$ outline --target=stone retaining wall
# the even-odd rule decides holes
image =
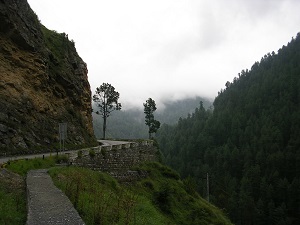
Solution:
[[[72,164],[93,169],[93,170],[105,172],[110,173],[113,177],[117,178],[121,182],[129,182],[143,178],[147,175],[139,172],[130,170],[133,167],[143,162],[150,161],[158,161],[158,149],[154,146],[152,141],[144,141],[142,142],[132,142],[125,144],[116,145],[110,146],[101,146],[89,149],[83,150],[82,152],[82,156],[78,158],[78,152],[73,153],[69,155]]]

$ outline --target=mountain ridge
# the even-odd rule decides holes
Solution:
[[[145,115],[143,109],[135,108],[130,109],[112,112],[112,114],[107,121],[108,124],[107,129],[107,133],[109,138],[119,138],[123,139],[142,138],[148,138],[148,129],[145,123]],[[184,118],[191,114],[195,107],[197,107],[202,101],[205,108],[212,108],[212,102],[208,99],[197,96],[198,97],[192,98],[186,98],[181,100],[177,100],[173,101],[163,102],[164,109],[158,108],[154,114],[156,119],[162,124],[167,123],[165,124],[173,125],[177,123],[178,118]],[[102,119],[98,114],[93,114],[93,124],[95,132],[96,137],[101,138],[102,136]],[[94,104],[94,111],[98,110]]]
[[[207,173],[212,177],[209,188],[212,202],[221,208],[225,209],[234,224],[300,224],[299,212],[300,206],[299,189],[300,179],[299,175],[300,123],[300,32],[287,45],[278,50],[278,55],[273,52],[265,55],[260,62],[255,62],[250,70],[244,70],[231,82],[226,82],[226,89],[220,91],[214,102],[214,111],[207,110],[202,107],[196,109],[190,117],[179,120],[177,126],[163,126],[158,133],[158,139],[166,164],[179,171],[183,177],[192,176],[197,182],[199,192],[206,190],[206,181],[201,178]]]

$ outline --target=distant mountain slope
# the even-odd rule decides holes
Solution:
[[[142,109],[137,109],[114,111],[107,121],[107,137],[112,138],[134,139],[135,138],[148,138],[148,129],[145,123],[145,115]],[[180,117],[184,118],[196,108],[200,103],[201,100],[205,108],[208,108],[212,106],[212,102],[206,99],[199,97],[194,98],[189,98],[181,100],[166,102],[164,109],[158,108],[155,114],[155,118],[160,121],[161,124],[165,123],[168,124],[175,124]],[[93,123],[96,137],[101,138],[102,136],[102,129],[103,119],[98,114],[93,114]],[[98,110],[94,107],[94,111]]]
[[[300,224],[300,101],[300,33],[287,46],[283,46],[278,52],[265,55],[260,62],[256,62],[250,70],[243,71],[231,83],[227,82],[225,90],[221,90],[215,100],[213,112],[200,107],[188,118],[180,120],[177,126],[165,126],[159,131],[158,139],[167,164],[176,169],[184,176],[190,175],[196,179],[200,191],[206,190],[206,181],[202,179],[208,172],[211,177],[210,186],[211,200],[220,207],[226,209],[235,224]]]
[[[158,108],[156,117],[163,125],[163,123],[167,124],[172,125],[177,123],[179,118],[185,118],[194,111],[194,109],[200,105],[200,102],[202,102],[205,109],[206,108],[207,109],[212,108],[213,103],[211,102],[213,101],[206,98],[198,97],[194,97],[196,98],[186,98],[181,100],[165,102],[164,103],[165,108],[164,109],[160,109]]]
[[[23,153],[42,150],[58,146],[58,122],[68,122],[68,133],[67,146],[84,145],[94,141],[91,112],[91,98],[90,87],[87,77],[87,66],[77,53],[73,41],[70,41],[65,33],[59,34],[46,28],[40,24],[38,18],[31,9],[26,0],[13,0],[9,1],[0,1],[0,117],[0,154]]]

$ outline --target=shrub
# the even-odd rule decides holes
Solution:
[[[188,193],[192,195],[194,195],[196,192],[197,187],[196,182],[196,180],[190,176],[187,177],[187,178],[183,180],[184,188],[186,191]]]
[[[56,156],[55,157],[55,162],[59,164],[60,163],[68,163],[69,161],[69,160],[67,155],[58,155]]]
[[[163,183],[158,191],[154,192],[154,202],[162,211],[166,213],[170,213],[171,207],[171,200],[170,198],[173,192],[171,186],[170,187],[169,183],[166,182],[164,183]]]
[[[89,152],[89,156],[92,158],[94,158],[96,155],[95,151],[92,149],[90,149]]]
[[[142,185],[145,187],[151,189],[149,190],[154,190],[154,185],[152,181],[148,180],[144,180],[143,182],[142,180]]]
[[[107,156],[107,151],[103,148],[101,148],[101,153],[105,159]]]
[[[77,153],[77,157],[80,158],[82,158],[83,154],[82,150],[79,150]]]

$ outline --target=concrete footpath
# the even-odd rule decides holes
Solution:
[[[75,209],[70,201],[65,194],[54,185],[52,180],[46,170],[40,169],[42,170],[32,170],[28,172],[27,177],[27,188],[28,210],[27,221],[26,225],[84,225],[83,221]]]

